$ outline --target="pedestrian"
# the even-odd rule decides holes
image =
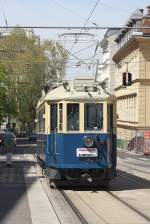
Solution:
[[[0,147],[3,146],[4,148],[4,138],[2,133],[0,133]]]
[[[6,165],[7,167],[11,167],[12,165],[12,159],[13,145],[13,137],[11,133],[6,133],[4,136],[4,146],[6,150],[7,160],[6,161]]]

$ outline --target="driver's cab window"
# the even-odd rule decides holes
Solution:
[[[103,104],[101,103],[97,104],[93,103],[86,103],[84,106],[84,129],[87,130],[102,130],[103,128]]]
[[[79,104],[75,103],[70,103],[68,104],[67,105],[67,130],[69,131],[73,130],[78,131],[79,129]]]

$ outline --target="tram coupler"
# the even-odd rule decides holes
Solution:
[[[89,174],[87,173],[81,175],[81,179],[86,180],[91,183],[92,181],[93,183],[93,180]]]

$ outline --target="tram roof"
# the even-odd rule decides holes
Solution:
[[[70,101],[93,101],[91,100],[100,101],[104,101],[110,99],[114,99],[114,96],[110,96],[109,94],[105,93],[104,92],[102,89],[100,94],[99,91],[89,91],[89,92],[76,90],[76,89],[71,87],[71,84],[70,86],[70,90],[68,91],[65,89],[63,85],[62,85],[49,91],[45,96],[40,99],[38,103],[37,108],[41,105],[46,101],[53,102],[53,101],[58,102],[63,100]],[[90,93],[90,96],[89,94]]]

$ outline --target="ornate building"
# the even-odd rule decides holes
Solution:
[[[150,27],[150,8],[148,5],[147,10],[147,14],[145,15],[142,9],[138,10],[134,13],[126,24],[125,28],[121,30],[117,36],[116,40],[117,46],[117,50],[113,58],[114,62],[116,63],[115,80],[115,94],[117,98],[117,109],[118,117],[117,122],[118,144],[119,147],[124,148],[134,149],[139,147],[139,139],[142,139],[146,130],[150,130],[150,30],[146,27]],[[132,74],[132,85],[130,86],[122,87],[122,77],[125,72]],[[136,138],[136,144],[134,143]],[[133,28],[126,28],[131,27]]]

